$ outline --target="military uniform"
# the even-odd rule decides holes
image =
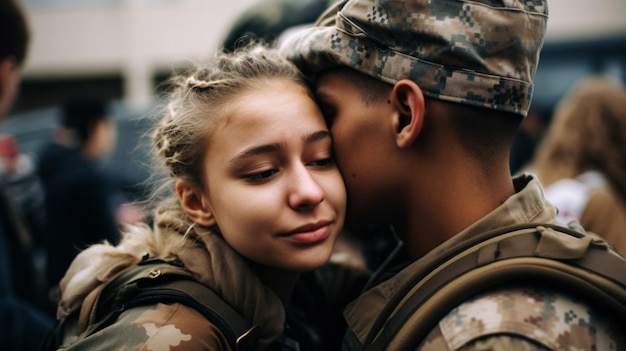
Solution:
[[[352,0],[339,3],[324,14],[313,27],[305,29],[281,42],[280,50],[306,74],[314,75],[331,68],[346,67],[392,85],[406,78],[416,83],[425,97],[503,112],[501,118],[526,116],[531,102],[534,76],[544,38],[548,14],[548,5],[546,0],[475,0],[412,0],[400,1]],[[413,345],[413,350],[626,350],[623,334],[616,330],[622,324],[611,320],[605,309],[596,309],[593,301],[586,301],[574,291],[562,291],[554,284],[547,288],[534,282],[525,285],[508,285],[486,290],[468,297],[434,325],[427,337]],[[370,342],[394,315],[402,315],[395,308],[399,300],[407,297],[404,289],[412,277],[423,277],[419,273],[430,272],[441,264],[442,257],[473,236],[510,225],[530,223],[553,223],[557,215],[556,209],[545,200],[541,186],[532,176],[524,175],[512,179],[517,193],[490,213],[414,262],[407,261],[400,269],[389,269],[384,276],[390,277],[364,293],[344,310],[348,328],[343,349],[358,350]],[[395,332],[384,328],[380,340]],[[401,340],[411,340],[405,334]]]
[[[137,307],[124,311],[114,323],[93,335],[77,342],[68,339],[66,345],[58,350],[139,350],[154,351],[167,350],[172,351],[231,350],[228,342],[218,328],[207,320],[204,316],[195,310],[179,303],[169,304],[158,303],[160,304]]]
[[[416,350],[426,351],[435,350],[475,350],[484,348],[491,350],[511,350],[513,342],[516,350],[618,350],[626,348],[623,334],[618,330],[620,324],[590,307],[588,301],[581,300],[582,296],[577,296],[551,288],[547,289],[533,286],[506,286],[497,290],[484,292],[480,295],[470,298],[451,311],[439,322]],[[345,314],[349,327],[344,347],[348,349],[358,350],[370,331],[375,320],[405,281],[433,257],[455,243],[492,229],[518,223],[550,223],[556,221],[556,209],[544,199],[542,189],[538,181],[529,175],[523,175],[515,179],[517,193],[498,208],[462,232],[442,244],[421,259],[414,262],[390,278],[364,293],[361,297],[346,308]]]
[[[57,313],[59,319],[74,315],[88,299],[91,293],[137,262],[142,255],[133,250],[145,250],[150,256],[171,262],[188,270],[198,282],[210,288],[252,325],[259,326],[259,348],[265,348],[281,336],[285,321],[285,310],[281,301],[250,269],[247,263],[218,235],[201,228],[193,228],[186,236],[194,239],[184,240],[178,231],[165,227],[156,229],[156,234],[137,232],[128,233],[117,247],[101,244],[92,246],[80,253],[73,262],[61,283],[62,294]],[[85,338],[65,333],[66,339],[61,350],[147,350],[151,351],[200,350],[230,350],[229,344],[220,330],[196,310],[179,303],[159,303],[131,308],[122,313],[106,327]],[[167,249],[163,253],[153,249],[157,244]]]
[[[532,79],[536,70],[548,14],[547,2],[543,0],[467,1],[449,0],[389,1],[365,0],[361,1],[340,1],[326,11],[313,26],[282,41],[280,50],[306,74],[314,74],[332,67],[345,66],[392,84],[402,79],[410,79],[417,83],[426,97],[478,106],[525,115],[528,111],[532,95]],[[493,29],[482,25],[483,21],[494,24]]]
[[[520,286],[503,288],[485,293],[470,299],[451,311],[430,333],[417,350],[423,351],[440,350],[475,350],[479,349],[502,350],[520,349],[525,350],[621,350],[626,346],[618,321],[611,320],[607,314],[600,314],[585,301],[568,294],[541,288]]]

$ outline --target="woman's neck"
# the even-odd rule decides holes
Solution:
[[[271,289],[279,298],[282,302],[283,306],[287,306],[296,284],[299,277],[299,272],[284,270],[252,262],[249,262],[250,266],[264,285]]]

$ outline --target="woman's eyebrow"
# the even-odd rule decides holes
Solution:
[[[327,138],[331,138],[331,135],[329,131],[325,130],[322,130],[315,132],[305,135],[302,139],[303,142],[308,144],[311,143]]]
[[[274,143],[272,144],[268,144],[264,145],[254,146],[243,151],[237,154],[229,160],[230,164],[246,158],[257,155],[266,153],[270,153],[278,151],[282,149],[283,145],[279,143]]]
[[[229,160],[230,164],[246,158],[249,157],[261,154],[277,152],[285,147],[282,143],[273,143],[269,144],[254,146],[249,148],[237,154]],[[329,132],[325,130],[321,130],[303,136],[302,141],[306,144],[314,143],[314,142],[328,138],[332,138]]]

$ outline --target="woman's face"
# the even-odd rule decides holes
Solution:
[[[237,251],[248,259],[267,266],[296,271],[304,271],[318,268],[328,260],[344,220],[346,201],[345,187],[339,171],[332,159],[331,138],[321,114],[305,88],[292,82],[277,81],[268,83],[261,88],[244,93],[229,106],[227,115],[212,133],[204,163],[204,196],[208,208],[212,213],[226,241]]]

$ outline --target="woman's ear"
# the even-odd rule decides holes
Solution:
[[[424,120],[425,103],[423,93],[417,84],[410,80],[405,79],[399,81],[395,84],[391,94],[391,102],[397,113],[395,114],[393,123],[397,133],[396,140],[398,147],[403,148],[410,146],[419,134],[422,128]]]
[[[209,205],[202,193],[197,187],[193,186],[187,181],[178,179],[175,185],[175,189],[183,209],[186,214],[193,222],[206,227],[212,227],[217,224]]]

